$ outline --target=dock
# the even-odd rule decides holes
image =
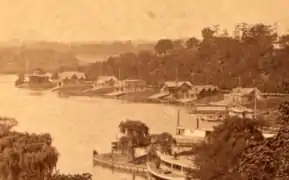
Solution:
[[[93,165],[96,166],[101,166],[107,168],[113,169],[114,170],[118,170],[120,171],[132,173],[141,176],[146,176],[148,171],[146,165],[137,165],[129,163],[124,163],[116,162],[112,160],[105,160],[101,155],[95,154],[93,156]]]

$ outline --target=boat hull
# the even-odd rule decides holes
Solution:
[[[27,89],[36,90],[46,90],[51,89],[56,86],[54,85],[56,84],[50,83],[35,84],[27,83],[20,83],[22,84],[17,84],[16,87],[19,88]]]
[[[163,173],[157,170],[152,163],[148,162],[147,165],[148,176],[152,179],[165,180],[188,180],[188,178],[184,176],[183,176],[168,174]]]

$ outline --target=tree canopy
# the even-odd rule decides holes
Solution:
[[[202,180],[217,179],[224,179],[228,180],[232,179],[249,180],[289,179],[289,149],[289,142],[288,138],[289,130],[288,114],[289,110],[288,101],[279,106],[279,109],[282,115],[282,125],[273,137],[264,138],[259,128],[264,125],[262,121],[245,119],[231,118],[225,120],[221,125],[217,126],[209,137],[208,142],[202,142],[194,147],[194,156],[196,157],[194,162],[198,167],[194,175]]]
[[[131,52],[123,53],[118,56],[109,58],[104,62],[97,62],[83,69],[89,77],[93,79],[99,75],[114,75],[120,79],[131,78],[139,78],[145,80],[147,84],[156,85],[165,81],[176,79],[190,81],[200,85],[205,84],[210,84],[218,86],[222,89],[231,89],[238,85],[246,87],[258,87],[261,91],[270,92],[289,92],[289,73],[288,69],[289,65],[289,59],[287,58],[289,54],[289,34],[282,34],[278,35],[274,26],[261,24],[249,24],[243,23],[237,25],[233,31],[232,35],[228,35],[225,29],[221,31],[219,26],[211,27],[206,27],[202,30],[203,40],[192,37],[186,40],[183,46],[181,41],[177,41],[168,39],[161,39],[156,43],[154,48],[155,52],[151,51]],[[175,72],[178,68],[178,73]]]
[[[59,154],[54,146],[52,146],[52,139],[49,133],[37,134],[32,134],[13,131],[12,129],[16,124],[17,126],[17,122],[14,118],[2,117],[0,119],[1,124],[0,147],[0,177],[5,180],[43,180],[48,178],[50,180],[90,180],[89,174],[79,175],[67,175],[55,174],[55,172]]]
[[[122,141],[123,144],[125,140],[126,143],[133,143],[135,147],[140,146],[146,145],[148,144],[149,128],[146,124],[140,121],[132,120],[126,120],[119,123],[120,132],[125,134],[127,136],[120,139]]]

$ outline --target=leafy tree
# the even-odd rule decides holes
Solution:
[[[210,84],[215,85],[223,89],[230,89],[237,86],[250,87],[256,87],[265,92],[288,92],[288,82],[289,72],[287,67],[289,66],[289,50],[288,46],[289,42],[288,34],[278,35],[274,26],[262,24],[249,24],[243,23],[236,25],[232,36],[228,35],[225,30],[219,34],[219,26],[207,27],[202,30],[203,40],[199,40],[194,37],[189,38],[186,42],[186,48],[181,48],[181,40],[173,41],[169,39],[161,39],[156,43],[154,48],[155,52],[144,51],[137,53],[133,52],[123,53],[118,56],[108,58],[104,63],[97,62],[86,67],[85,71],[91,79],[96,78],[100,74],[113,75],[122,79],[129,78],[137,78],[145,80],[146,84],[157,85],[165,81],[172,80],[194,81],[195,84]]]
[[[153,135],[155,136],[151,137],[151,141],[153,138],[154,142],[152,142],[156,145],[159,145],[160,149],[162,153],[172,155],[172,147],[176,142],[176,141],[173,136],[169,133],[165,132],[162,133],[157,135]]]
[[[289,103],[285,102],[279,106],[279,110],[282,115],[281,118],[282,124],[275,136],[265,139],[259,129],[264,125],[262,121],[243,119],[228,119],[222,124],[215,128],[211,135],[209,135],[209,140],[195,146],[194,148],[195,164],[199,167],[194,173],[195,176],[201,179],[238,179],[242,180],[247,179],[257,180],[284,179],[289,179],[289,163],[288,158],[289,150],[289,142],[288,137],[289,129],[288,122]]]
[[[204,39],[205,40],[209,40],[213,38],[215,32],[216,31],[211,28],[207,27],[203,29],[202,30],[201,32]]]
[[[197,38],[193,37],[189,38],[186,42],[186,47],[189,49],[194,48],[199,46],[200,42]]]
[[[136,146],[140,146],[147,145],[148,141],[149,131],[149,129],[147,125],[139,121],[129,120],[125,120],[127,121],[123,121],[119,124],[120,132],[125,134],[125,135],[131,139],[132,139],[132,143]],[[127,144],[129,142],[128,140]]]
[[[195,163],[198,168],[194,175],[195,176],[200,179],[208,180],[211,179],[241,179],[241,175],[238,170],[239,162],[240,164],[241,159],[239,158],[248,145],[258,142],[263,140],[263,136],[259,129],[264,123],[261,121],[246,119],[241,119],[236,117],[232,118],[227,117],[223,123],[214,128],[214,130],[209,136],[208,141],[197,144],[194,148]]]
[[[276,135],[263,141],[261,141],[255,144],[252,144],[245,149],[241,156],[242,161],[240,163],[239,167],[239,171],[245,179],[254,179],[258,180],[269,179],[289,179],[289,163],[288,158],[289,150],[289,142],[288,138],[289,126],[289,118],[289,105],[288,107],[289,102],[285,102],[278,107],[282,115],[282,125],[278,131]]]
[[[154,48],[157,53],[160,54],[164,55],[165,54],[170,50],[172,50],[174,46],[173,43],[173,41],[169,39],[160,39],[156,44]]]
[[[65,174],[55,173],[57,174],[53,174],[53,175],[48,177],[47,180],[92,180],[92,175],[87,173],[79,174],[72,174],[74,175],[70,174],[66,175]]]
[[[50,135],[46,133],[42,134],[31,134],[12,131],[13,126],[17,125],[17,122],[14,118],[2,117],[0,119],[1,124],[0,145],[0,177],[5,180],[9,179],[14,180],[42,180],[47,179],[54,180],[90,180],[91,178],[88,174],[80,175],[60,175],[54,173],[58,159],[58,153],[55,147],[52,146],[52,139]]]

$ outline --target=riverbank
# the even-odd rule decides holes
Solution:
[[[110,148],[111,140],[115,139],[116,135],[120,130],[111,127],[118,127],[120,120],[129,118],[141,120],[151,127],[150,131],[153,133],[162,132],[166,132],[175,133],[176,117],[177,110],[173,107],[153,104],[131,103],[123,103],[117,100],[101,98],[75,97],[67,98],[59,98],[56,93],[48,91],[39,96],[31,95],[28,90],[15,88],[13,84],[16,78],[15,76],[7,77],[3,75],[0,79],[0,86],[2,90],[0,97],[1,101],[6,103],[1,106],[0,113],[17,118],[20,122],[16,129],[23,132],[34,132],[36,133],[47,132],[51,134],[55,145],[61,155],[59,159],[58,168],[64,173],[77,173],[88,172],[93,174],[93,180],[102,179],[110,179],[117,180],[126,179],[131,180],[133,175],[123,172],[116,172],[112,173],[111,169],[106,169],[99,166],[95,167],[92,166],[92,150],[95,149],[100,152],[110,152]],[[181,111],[181,125],[194,128],[194,117],[188,114],[184,111]],[[143,180],[145,179],[136,175],[135,180]]]

